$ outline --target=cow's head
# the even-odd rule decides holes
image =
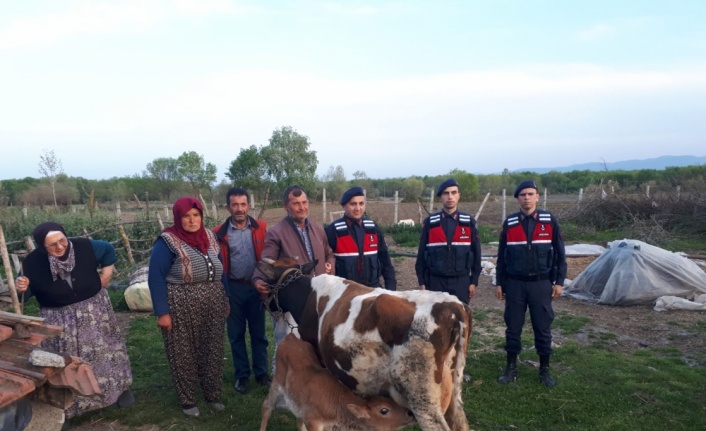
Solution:
[[[298,269],[304,274],[309,274],[313,271],[317,264],[318,260],[304,264],[304,265],[299,264],[297,256],[292,258],[282,258],[275,260],[264,258],[257,264],[258,269],[267,277],[266,281],[270,284],[277,283],[283,273],[289,269]]]

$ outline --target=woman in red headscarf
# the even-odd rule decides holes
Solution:
[[[163,231],[155,242],[150,258],[148,282],[153,304],[154,315],[158,316],[157,325],[161,328],[173,380],[183,412],[188,416],[199,416],[199,409],[196,403],[196,393],[199,385],[206,401],[213,410],[221,411],[225,408],[221,402],[225,323],[227,312],[227,299],[222,279],[223,269],[220,259],[220,249],[215,235],[204,227],[202,206],[196,198],[182,197],[175,202],[173,208],[174,224]]]

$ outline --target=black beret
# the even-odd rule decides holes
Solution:
[[[538,191],[538,188],[534,180],[523,180],[517,187],[514,193],[514,198],[518,198],[520,192],[524,189],[529,188],[533,188]]]
[[[352,198],[356,196],[365,196],[365,194],[363,188],[359,186],[357,186],[349,189],[345,192],[343,194],[341,198],[340,205],[344,205]]]
[[[437,191],[436,196],[438,197],[442,194],[445,189],[449,187],[454,186],[458,187],[459,186],[456,180],[452,178],[450,178],[442,182]]]

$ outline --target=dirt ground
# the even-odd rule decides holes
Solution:
[[[595,335],[602,333],[610,333],[616,336],[612,342],[611,349],[627,351],[652,347],[671,347],[680,351],[686,361],[692,362],[706,351],[706,334],[702,327],[700,331],[694,331],[698,322],[704,322],[705,318],[704,312],[675,310],[663,312],[654,311],[651,305],[623,307],[592,304],[566,297],[561,297],[553,303],[556,315],[566,314],[590,319],[590,323],[584,326],[577,334],[565,335],[558,329],[553,329],[553,342],[559,346],[570,338],[584,344],[599,340]],[[495,289],[490,276],[481,275],[476,295],[471,301],[471,306],[474,311],[493,309],[496,313],[487,313],[487,317],[481,322],[474,322],[474,333],[504,334],[504,323],[502,319],[503,302],[496,299],[494,295]],[[416,277],[414,273],[414,259],[408,258],[395,263],[399,286],[405,286],[416,284]],[[567,258],[569,279],[574,279],[595,257]],[[495,250],[484,250],[484,256]]]
[[[706,332],[703,326],[697,327],[698,323],[706,320],[705,312],[676,310],[664,312],[653,311],[652,305],[623,307],[590,304],[567,297],[563,297],[554,302],[555,312],[559,315],[567,314],[571,316],[587,318],[591,321],[575,334],[564,334],[558,329],[553,329],[554,343],[559,347],[568,340],[574,340],[585,345],[599,340],[603,343],[610,339],[610,348],[619,351],[631,351],[648,348],[669,347],[681,352],[683,360],[693,366],[703,366],[706,349]],[[503,303],[494,297],[495,287],[490,276],[482,274],[476,295],[470,303],[475,312],[492,310],[483,320],[474,322],[474,333],[502,336],[504,332],[502,317]],[[400,290],[418,288],[414,269],[415,257],[395,257],[393,260]],[[96,422],[69,428],[76,431],[97,431],[102,430],[125,431],[131,429],[116,422],[110,423]],[[568,262],[568,278],[573,279],[596,257],[569,257]],[[271,225],[279,221],[285,214],[280,208],[268,210],[263,218]],[[416,204],[406,206],[404,212],[400,212],[398,219],[411,218],[416,220],[419,216]],[[137,314],[129,313],[118,313],[121,328],[126,334],[130,321]],[[391,250],[398,253],[416,253],[416,249],[396,246],[390,238],[386,238]],[[324,209],[319,205],[311,208],[311,219],[321,222]],[[393,205],[376,208],[380,215],[392,218]],[[483,256],[495,256],[496,248],[483,246]],[[137,431],[164,431],[155,426],[142,426]],[[485,213],[489,220],[500,219],[496,210]],[[331,204],[328,211],[338,211],[341,207]],[[599,335],[608,333],[616,336],[607,338]],[[464,210],[474,213],[475,209],[469,208]]]

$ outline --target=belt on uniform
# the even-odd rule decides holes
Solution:
[[[513,275],[508,274],[507,277],[508,279],[520,281],[529,282],[548,280],[550,279],[550,275],[548,272],[547,274],[543,274],[531,276]]]
[[[249,279],[243,279],[229,278],[229,282],[230,281],[237,283],[246,284],[251,284],[251,280]]]

